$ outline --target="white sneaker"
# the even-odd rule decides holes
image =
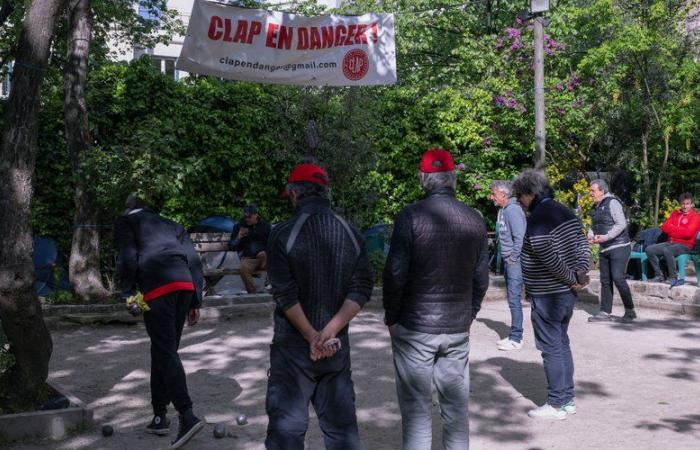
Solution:
[[[507,338],[504,338],[496,342],[496,344],[500,346],[501,345],[510,340],[509,337],[505,337]]]
[[[572,399],[571,400],[562,406],[561,409],[562,410],[568,414],[576,414],[576,406],[575,401],[576,400]]]
[[[528,416],[532,418],[540,419],[557,420],[563,420],[567,418],[567,414],[564,410],[560,409],[556,409],[547,403],[543,405],[532,410],[528,411]]]
[[[518,350],[522,348],[523,346],[523,342],[518,342],[508,339],[507,341],[499,345],[498,344],[498,349],[504,351]]]

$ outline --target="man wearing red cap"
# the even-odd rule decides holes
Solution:
[[[269,422],[265,444],[267,449],[302,450],[308,423],[308,404],[313,402],[327,449],[350,450],[361,448],[355,410],[348,336],[348,324],[370,298],[373,285],[373,278],[364,241],[360,233],[330,208],[328,178],[322,167],[309,163],[296,165],[289,175],[285,195],[295,209],[295,216],[273,228],[268,244],[268,273],[276,306],[274,317],[274,335],[271,350],[266,406]]]
[[[468,404],[469,394],[469,331],[488,287],[488,250],[487,229],[479,213],[455,199],[456,178],[453,159],[448,151],[441,149],[430,149],[422,157],[419,174],[425,198],[404,208],[395,219],[390,249],[383,276],[383,295],[386,323],[391,334],[398,400],[402,416],[403,449],[430,449],[432,440],[431,417],[432,383],[437,387],[443,424],[443,444],[446,449],[464,450],[469,448]]]

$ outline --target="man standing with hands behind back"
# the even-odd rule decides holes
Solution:
[[[319,165],[304,163],[294,167],[288,177],[285,195],[296,210],[293,217],[275,227],[269,242],[269,275],[276,307],[274,315],[274,334],[270,352],[270,366],[266,402],[266,409],[269,419],[265,445],[268,450],[303,450],[309,417],[309,402],[313,403],[323,435],[326,449],[341,450],[356,450],[361,448],[356,417],[348,335],[348,324],[371,297],[373,278],[365,244],[361,234],[331,209],[327,174]]]
[[[265,270],[267,262],[267,243],[271,228],[270,224],[259,218],[257,205],[253,204],[249,204],[244,207],[244,217],[233,228],[229,245],[230,249],[238,252],[240,260],[240,275],[243,282],[248,293],[253,294],[257,293],[257,289],[254,282],[253,275],[256,270]]]

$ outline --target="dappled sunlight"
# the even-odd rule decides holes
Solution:
[[[546,401],[546,383],[540,352],[535,349],[530,323],[526,319],[524,348],[517,352],[498,352],[494,342],[508,328],[509,314],[506,304],[487,303],[472,328],[470,362],[471,372],[470,422],[474,448],[526,448],[554,448],[569,429],[584,433],[600,421],[631,421],[620,428],[622,434],[631,429],[637,434],[666,432],[664,442],[672,432],[695,438],[699,427],[697,415],[681,413],[687,397],[682,391],[696,388],[700,351],[693,343],[700,330],[700,323],[675,316],[653,317],[640,321],[640,328],[656,335],[638,332],[633,340],[625,327],[587,325],[585,314],[575,314],[570,330],[576,369],[575,380],[580,413],[551,432],[551,423],[533,421],[526,416],[527,410]],[[141,324],[135,328],[106,326],[54,333],[55,351],[50,376],[94,410],[96,427],[78,436],[38,447],[18,447],[22,450],[125,449],[154,449],[168,442],[142,432],[151,416],[150,393],[150,356],[146,331]],[[272,327],[268,316],[204,323],[185,331],[180,352],[196,414],[209,424],[189,447],[203,450],[228,448],[262,449],[267,423],[265,404]],[[360,435],[366,449],[395,450],[401,445],[401,420],[396,394],[391,343],[381,310],[364,310],[350,328],[352,370]],[[679,414],[648,413],[644,422],[620,411],[637,410],[641,397],[659,399],[651,404]],[[323,438],[311,407],[311,421],[306,441],[308,449],[323,449]],[[438,448],[442,437],[438,404],[432,405],[434,448]],[[223,423],[232,436],[216,441],[211,434],[213,424]],[[116,428],[114,438],[102,438],[98,428],[107,422]],[[235,422],[239,414],[247,414],[248,424],[242,427]],[[639,388],[644,389],[645,396],[636,395]],[[663,343],[678,339],[669,348]]]
[[[141,339],[132,339],[126,340],[122,338],[112,337],[103,340],[97,345],[87,347],[85,351],[93,353],[108,353],[120,350],[126,346],[135,346],[146,344],[151,344],[149,339],[147,336]]]
[[[362,339],[364,340],[353,341],[352,346],[363,349],[383,349],[392,347],[389,340],[383,341],[375,339]]]
[[[384,405],[367,408],[357,408],[357,417],[359,422],[371,422],[374,426],[385,427],[390,427],[395,426],[396,423],[400,421],[401,417],[397,402],[389,401],[391,402],[385,402]]]
[[[70,369],[65,369],[67,370],[59,370],[51,373],[50,375],[50,379],[51,379],[67,378],[73,375],[74,371]]]
[[[191,327],[190,330],[191,331],[183,332],[181,339],[181,343],[183,341],[196,339],[207,336],[215,332],[215,329],[197,329],[196,331],[192,331]]]

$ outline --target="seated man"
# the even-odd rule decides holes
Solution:
[[[676,256],[690,252],[695,244],[700,227],[700,214],[693,209],[692,194],[685,192],[679,197],[680,209],[673,212],[669,218],[663,224],[661,229],[668,237],[668,241],[647,247],[645,251],[654,270],[656,276],[649,281],[663,282],[665,279],[659,263],[659,257],[663,255],[668,271],[667,282],[673,287],[683,284],[684,280],[678,280],[678,274],[675,262]]]
[[[240,275],[247,292],[253,294],[258,292],[253,279],[253,273],[257,270],[264,270],[266,267],[266,255],[267,243],[271,228],[271,225],[259,218],[257,206],[253,204],[247,204],[244,209],[244,218],[239,221],[233,228],[229,245],[230,249],[238,252],[240,260]]]

